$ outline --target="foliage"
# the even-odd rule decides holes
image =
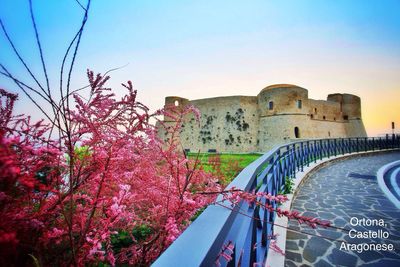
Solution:
[[[190,219],[191,222],[195,221],[204,211],[206,208],[206,206],[205,206],[201,208],[196,211],[196,212]]]
[[[194,159],[198,158],[200,162],[199,165],[204,171],[212,173],[217,179],[218,177],[219,182],[223,187],[230,183],[237,175],[241,170],[247,166],[256,159],[262,155],[258,154],[245,154],[211,153],[189,153],[188,157]]]
[[[289,177],[286,177],[284,187],[282,191],[278,193],[285,195],[290,194],[292,194],[294,191],[294,183],[293,178]]]
[[[12,112],[17,96],[0,88],[0,266],[89,266],[124,265],[147,266],[171,243],[221,190],[217,181],[204,171],[211,171],[226,185],[242,168],[250,163],[240,160],[230,160],[224,163],[224,156],[207,157],[206,163],[188,158],[181,152],[177,139],[184,119],[191,111],[199,118],[197,111],[191,107],[175,109],[173,107],[151,114],[146,106],[136,100],[137,94],[130,81],[124,85],[128,92],[118,100],[110,89],[104,87],[109,77],[88,71],[89,85],[72,91],[71,85],[72,75],[81,39],[88,17],[91,1],[87,0],[86,6],[75,2],[83,11],[80,27],[67,47],[60,67],[59,86],[59,99],[54,98],[55,92],[51,87],[32,4],[29,0],[30,17],[46,83],[42,84],[20,52],[7,31],[5,23],[0,19],[1,30],[17,59],[24,67],[34,84],[17,79],[4,64],[0,63],[0,74],[12,81],[41,112],[50,124],[46,125],[43,120],[33,124],[29,116],[14,116]],[[177,123],[172,127],[165,127],[169,137],[165,143],[158,139],[155,129],[148,121],[159,115],[167,116]],[[251,201],[260,206],[256,199],[262,196],[278,202],[282,200],[282,196],[273,197],[233,191],[231,195],[223,195],[235,205],[239,200]],[[302,217],[298,213],[277,210],[277,214],[304,222],[312,226],[329,224],[313,218]],[[235,121],[241,118],[243,111],[239,108],[233,119],[240,130],[246,131],[249,124]],[[86,99],[80,94],[84,88],[89,88]],[[51,111],[47,112],[39,102],[44,102]],[[231,251],[233,247],[229,243],[223,250]],[[226,142],[232,143],[234,138],[230,135]],[[273,212],[272,205],[262,207]],[[161,127],[166,125],[159,121]]]
[[[109,88],[104,87],[109,77],[88,71],[90,90],[88,99],[73,93],[75,110],[56,106],[65,122],[64,127],[59,127],[60,137],[52,141],[47,135],[55,124],[32,123],[28,116],[12,116],[12,110],[17,97],[1,89],[0,144],[0,230],[1,266],[34,264],[63,266],[96,264],[103,262],[112,265],[123,263],[134,265],[149,265],[185,228],[196,211],[212,200],[212,194],[196,194],[196,192],[218,191],[219,187],[209,174],[195,168],[195,164],[185,157],[172,137],[168,143],[162,143],[158,138],[154,127],[149,123],[149,119],[164,113],[160,111],[150,115],[147,107],[136,100],[137,93],[130,82],[124,85],[128,93],[118,100]],[[189,108],[175,112],[177,124],[170,133],[179,130],[180,119],[193,110]]]

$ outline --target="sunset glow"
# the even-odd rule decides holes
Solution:
[[[324,100],[329,93],[349,93],[359,95],[362,100],[363,118],[369,137],[391,132],[391,121],[396,122],[396,127],[400,128],[400,1],[255,1],[141,1],[94,1],[73,74],[73,85],[77,88],[86,85],[86,68],[102,73],[116,67],[125,66],[111,73],[113,86],[118,87],[121,82],[131,79],[139,92],[139,99],[155,110],[162,107],[166,96],[177,95],[190,99],[194,99],[228,95],[256,95],[262,88],[275,83],[295,84],[308,89],[310,98]],[[46,61],[50,70],[51,83],[56,86],[62,56],[77,29],[81,13],[75,1],[33,1]],[[0,16],[19,50],[33,70],[40,70],[40,61],[31,26],[27,1],[17,1],[5,0],[0,5]],[[28,83],[32,81],[13,53],[5,38],[2,34],[0,40],[0,62],[8,67],[15,75]],[[20,93],[21,102],[18,107],[20,112],[32,113],[32,106],[13,83],[1,75],[0,87]],[[37,110],[33,115],[41,117]]]

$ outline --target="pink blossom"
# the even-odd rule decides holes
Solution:
[[[167,239],[169,242],[173,242],[178,236],[180,233],[180,232],[176,224],[175,218],[169,217],[167,221],[167,223],[165,227],[168,233]]]
[[[58,115],[65,119],[68,129],[64,125],[45,125],[43,121],[32,123],[29,116],[15,116],[11,113],[17,96],[0,89],[0,167],[0,175],[4,190],[0,191],[0,200],[4,206],[0,213],[0,242],[20,242],[22,247],[43,247],[43,265],[50,265],[57,260],[61,264],[96,265],[102,261],[109,264],[149,264],[162,253],[163,249],[179,236],[196,210],[212,202],[215,196],[196,193],[221,190],[215,178],[199,169],[195,169],[192,161],[185,158],[177,141],[164,142],[159,138],[156,129],[148,120],[160,115],[168,115],[166,111],[151,114],[145,105],[137,101],[137,92],[130,81],[124,85],[127,94],[119,99],[106,87],[107,77],[88,71],[89,87],[86,98],[81,97],[81,91],[70,98],[70,110],[59,101],[52,102]],[[167,131],[173,135],[179,133],[182,123],[195,112],[195,116],[199,117],[198,111],[191,107],[168,111],[177,120]],[[115,235],[123,235],[131,242],[117,253],[112,246]],[[13,251],[0,251],[1,258],[14,259],[16,246]],[[49,130],[54,126],[53,133],[58,130],[55,141],[49,138]],[[132,233],[139,230],[143,236],[136,238]],[[74,246],[76,253],[72,255],[70,246]],[[34,245],[31,240],[38,240]],[[34,255],[37,251],[29,251]]]

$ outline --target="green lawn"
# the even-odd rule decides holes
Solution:
[[[195,153],[189,153],[188,156],[189,158],[194,159],[198,158],[200,161],[200,165],[204,170],[208,172],[212,172],[220,180],[221,184],[226,185],[235,178],[238,173],[252,162],[261,156],[261,154],[245,154],[211,153],[201,153],[199,154]]]

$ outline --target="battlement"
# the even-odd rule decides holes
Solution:
[[[244,152],[265,151],[278,144],[301,138],[311,139],[316,138],[367,136],[361,118],[361,99],[357,96],[349,94],[329,94],[326,100],[316,100],[308,98],[308,90],[299,86],[288,84],[277,84],[266,87],[256,96],[229,96],[192,100],[175,96],[165,97],[165,108],[193,105],[201,111],[200,127],[191,120],[185,123],[179,137],[184,148],[192,150],[206,151],[211,148],[223,152]],[[161,138],[163,130],[159,129]]]

